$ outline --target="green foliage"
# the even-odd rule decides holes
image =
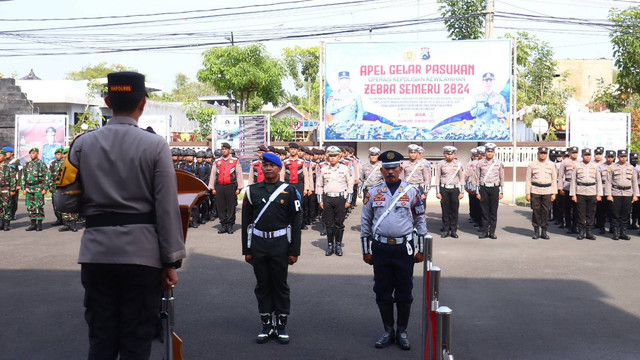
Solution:
[[[629,97],[628,106],[622,111],[631,113],[631,139],[630,150],[636,152],[640,152],[640,94],[634,94]]]
[[[292,126],[298,120],[291,116],[285,116],[278,118],[271,118],[270,125],[271,140],[276,141],[293,141],[295,138],[295,133]]]
[[[554,54],[549,44],[526,32],[519,32],[514,36],[506,33],[505,38],[515,38],[517,42],[516,50],[517,88],[517,104],[518,108],[531,107],[533,111],[525,116],[525,123],[528,127],[534,118],[542,118],[548,121],[549,129],[543,138],[547,140],[552,140],[556,139],[554,132],[565,127],[565,110],[567,101],[575,90],[566,84],[567,73],[561,74],[559,79],[556,79],[557,69],[557,61],[553,60]]]
[[[640,5],[636,5],[625,9],[612,9],[609,14],[609,18],[614,24],[609,35],[611,40],[616,67],[619,71],[616,81],[619,87],[621,94],[628,96],[631,94],[640,94],[640,35]]]
[[[484,28],[486,5],[486,0],[438,0],[437,2],[440,4],[439,11],[442,16],[450,38],[454,40],[471,39],[481,39],[484,35]]]
[[[175,87],[169,92],[164,92],[160,95],[154,94],[150,94],[150,99],[157,101],[170,102],[179,102],[188,103],[196,101],[199,97],[211,95],[215,94],[215,90],[211,84],[191,81],[185,74],[177,73],[174,80]]]
[[[198,122],[198,129],[194,130],[195,141],[205,141],[207,136],[211,134],[212,128],[212,120],[213,116],[217,114],[217,110],[212,108],[206,107],[202,103],[198,102],[192,102],[185,105],[185,114],[189,120]]]
[[[291,95],[289,101],[305,112],[309,113],[310,117],[318,119],[319,115],[319,96],[320,80],[318,79],[319,69],[319,47],[302,48],[296,45],[294,48],[287,48],[283,49],[284,62],[289,75],[294,81],[296,89],[305,89],[306,97],[300,97],[296,95]]]
[[[620,112],[626,107],[626,103],[621,94],[617,85],[613,84],[605,84],[603,79],[599,78],[597,81],[597,87],[596,91],[593,95],[592,100],[591,109],[595,111],[602,111],[607,109],[613,112]]]
[[[93,79],[102,78],[106,77],[109,73],[115,72],[126,71],[132,71],[137,72],[137,70],[133,68],[130,68],[120,64],[113,64],[108,66],[106,62],[102,62],[94,66],[87,65],[78,71],[72,71],[67,74],[66,79],[71,80],[88,80]]]
[[[95,80],[91,80],[87,83],[88,91],[87,89],[85,111],[79,115],[78,121],[74,124],[70,126],[70,132],[72,137],[73,137],[87,130],[95,129],[99,127],[104,119],[102,115],[91,110],[90,103],[91,99],[102,94],[106,89],[104,86]],[[85,129],[83,129],[83,124],[85,125]]]
[[[286,73],[284,66],[277,60],[270,56],[263,45],[259,43],[244,47],[234,46],[208,49],[204,53],[203,68],[198,71],[198,81],[211,84],[217,92],[238,100],[241,106],[240,111],[247,111],[250,99],[255,95],[265,103],[270,102],[277,106],[284,97],[284,91],[282,87],[282,80]]]

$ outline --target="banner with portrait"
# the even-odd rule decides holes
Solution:
[[[258,146],[267,144],[267,130],[269,126],[268,118],[262,114],[258,114],[252,115],[248,114],[246,115],[218,115],[214,116],[212,125],[214,142],[214,148],[219,148],[223,142],[229,143],[236,153],[236,157],[241,161],[243,172],[248,172],[250,163],[257,158],[257,150]]]
[[[67,130],[67,115],[16,115],[15,140],[15,155],[23,164],[30,160],[29,155],[29,150],[35,148],[39,148],[39,157],[47,166],[55,157],[55,153],[56,149],[67,146],[65,142]]]
[[[332,141],[503,141],[511,140],[511,75],[512,63],[511,40],[497,40],[452,41],[442,42],[358,43],[326,43],[325,48],[325,102],[323,112],[325,141]]]
[[[568,146],[576,146],[580,148],[589,148],[594,149],[599,146],[603,147],[607,150],[615,150],[626,149],[630,142],[631,130],[631,117],[629,113],[590,113],[574,112],[568,118],[568,131],[567,142]]]

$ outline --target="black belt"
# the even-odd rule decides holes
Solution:
[[[537,187],[541,187],[545,188],[546,187],[550,187],[552,184],[551,183],[547,184],[542,184],[534,182],[532,182],[532,185]]]
[[[594,183],[589,183],[577,182],[576,181],[577,185],[584,186],[594,186],[596,185],[595,181]]]
[[[621,190],[630,190],[631,188],[631,186],[622,186],[612,185],[613,190],[614,189]]]
[[[110,212],[96,215],[91,215],[86,217],[86,228],[129,225],[138,224],[155,224],[156,222],[155,214],[153,212],[143,213],[125,213]]]

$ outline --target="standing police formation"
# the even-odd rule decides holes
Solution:
[[[496,145],[488,142],[485,146],[485,158],[478,162],[475,172],[475,187],[478,188],[476,197],[480,202],[480,206],[482,210],[482,230],[479,238],[486,238],[497,239],[495,232],[497,224],[497,214],[499,202],[503,197],[504,187],[504,165],[500,160],[495,158],[495,153]]]
[[[458,224],[459,201],[463,198],[464,194],[462,190],[465,176],[463,166],[455,157],[457,149],[453,146],[445,146],[443,149],[444,159],[437,163],[435,173],[436,197],[441,200],[442,220],[443,230],[441,235],[444,239],[449,236],[453,238],[458,238],[457,230]]]
[[[555,199],[557,191],[557,171],[554,163],[547,159],[549,151],[547,147],[538,147],[538,159],[528,165],[526,176],[526,182],[525,186],[526,196],[526,200],[530,202],[533,211],[532,220],[534,231],[533,239],[541,238],[547,240],[549,239],[548,232],[548,223],[551,212],[552,203]]]

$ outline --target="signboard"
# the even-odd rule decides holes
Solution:
[[[147,129],[149,126],[157,134],[168,140],[169,135],[169,116],[161,115],[141,115],[138,121],[138,127],[142,129]]]
[[[399,141],[506,141],[511,139],[511,41],[506,40],[386,43],[329,43],[325,45],[325,102],[323,111],[325,141]]]
[[[220,143],[227,142],[236,151],[236,155],[241,161],[243,172],[248,172],[251,161],[257,158],[257,148],[258,146],[267,144],[267,135],[268,121],[266,115],[218,115],[213,118],[212,130],[215,135],[214,148],[220,148]]]
[[[613,150],[626,149],[630,141],[630,136],[631,132],[630,128],[631,120],[630,114],[626,113],[588,113],[574,112],[569,116],[568,123],[568,137],[567,135],[568,146],[576,146],[580,148],[594,148],[601,146],[608,150]]]
[[[29,155],[29,150],[34,147],[39,149],[40,158],[47,166],[55,157],[55,150],[65,146],[65,141],[67,129],[67,115],[16,115],[15,148],[15,155],[23,164],[30,160]]]

